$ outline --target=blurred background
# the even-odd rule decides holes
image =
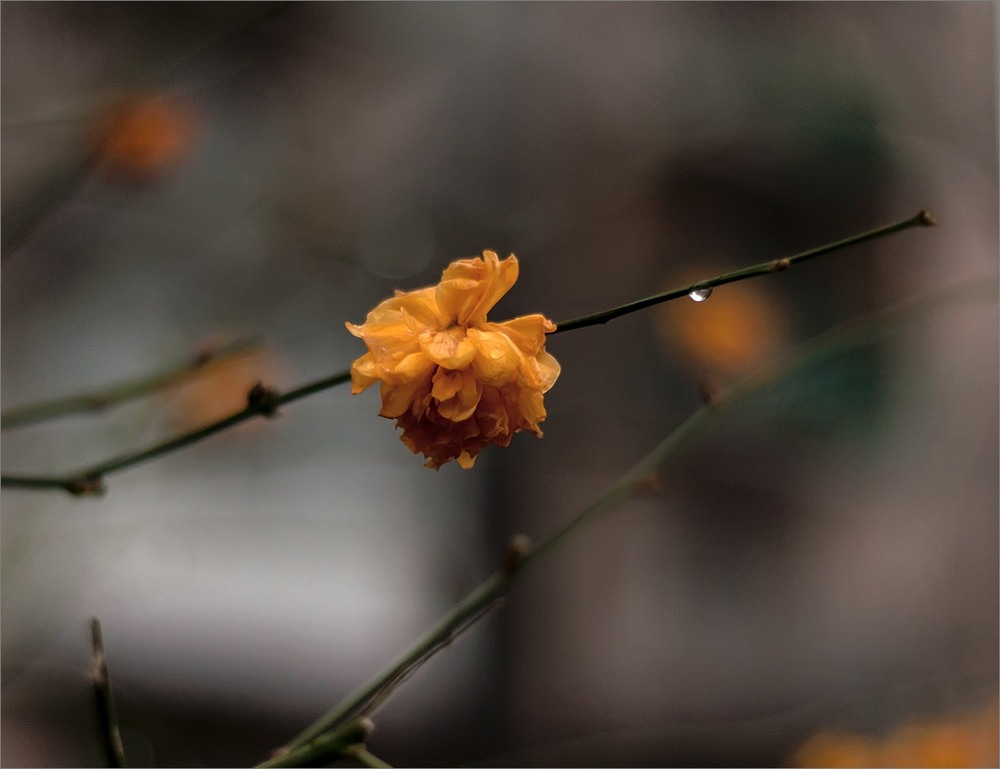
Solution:
[[[448,262],[489,249],[519,255],[522,277],[491,317],[541,312],[558,322],[931,210],[940,221],[776,275],[720,288],[703,304],[685,300],[548,340],[563,375],[548,396],[544,440],[520,434],[507,450],[487,449],[473,471],[424,469],[378,412],[377,392],[326,391],[171,455],[111,476],[102,498],[4,489],[2,499],[2,764],[7,766],[92,766],[102,762],[88,681],[90,616],[101,618],[127,755],[133,766],[241,766],[255,763],[381,669],[497,565],[512,534],[540,537],[570,519],[700,405],[699,390],[724,388],[821,331],[868,311],[971,281],[998,282],[997,11],[992,3],[2,3],[2,407],[7,410],[149,374],[229,340],[255,339],[255,346],[124,406],[3,431],[4,473],[59,474],[150,444],[238,409],[256,380],[284,390],[346,368],[364,347],[343,329],[395,290],[434,284]],[[371,751],[397,765],[974,766],[997,765],[998,587],[998,325],[996,299],[956,302],[890,338],[800,372],[735,412],[664,468],[658,488],[599,520],[521,578],[507,602],[412,677],[376,716]]]

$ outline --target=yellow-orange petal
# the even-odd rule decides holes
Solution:
[[[390,367],[397,361],[409,354],[419,351],[419,345],[416,337],[408,328],[401,314],[397,322],[369,322],[361,326],[346,324],[350,333],[362,339],[375,359],[383,366]]]
[[[441,312],[436,299],[436,287],[431,287],[397,294],[394,299],[399,310],[411,319],[408,323],[413,323],[415,328],[442,328],[446,326],[448,320]]]
[[[400,360],[392,370],[386,373],[385,378],[395,381],[411,382],[409,381],[429,382],[437,366],[421,352],[416,352],[407,355]]]
[[[484,331],[477,329],[469,329],[469,338],[475,343],[475,356],[472,361],[472,368],[484,384],[499,386],[514,380],[518,375],[524,356],[507,335],[498,331]]]
[[[437,286],[436,295],[437,303],[442,315],[461,325],[480,325],[486,322],[486,314],[513,285],[517,278],[519,270],[517,259],[513,254],[501,262],[495,252],[486,250],[482,257],[455,261],[443,272],[441,283]]]
[[[442,331],[429,331],[422,334],[418,337],[420,348],[426,356],[439,365],[452,370],[464,368],[471,362],[476,353],[476,348],[472,340],[468,338],[466,329],[459,325]]]
[[[431,395],[436,399],[440,401],[446,400],[454,396],[462,388],[462,379],[461,372],[453,371],[439,367],[432,378],[432,388]]]
[[[381,388],[381,396],[382,404],[379,414],[384,417],[391,418],[397,418],[410,410],[414,401],[418,396],[418,391],[426,387],[426,383],[414,383],[392,384],[383,380]]]
[[[473,415],[480,401],[483,388],[473,372],[467,370],[463,372],[454,372],[460,381],[461,386],[450,398],[440,401],[437,408],[439,415],[455,423],[464,421]]]
[[[546,414],[542,393],[538,391],[522,388],[517,393],[516,407],[524,422],[523,427],[541,435],[538,424],[545,420]]]
[[[530,356],[534,355],[544,347],[546,334],[556,330],[556,324],[539,314],[533,314],[518,317],[501,323],[487,323],[484,328],[488,330],[501,332],[508,336],[515,345],[525,354]]]
[[[405,357],[394,371],[383,374],[381,390],[382,407],[379,413],[383,416],[393,418],[398,417],[411,408],[413,402],[431,388],[431,376],[436,366],[421,354],[417,353]]]
[[[353,362],[351,368],[352,394],[356,394],[362,392],[379,380],[380,368],[375,362],[371,354],[367,353]]]
[[[561,372],[561,367],[557,360],[549,353],[542,351],[532,358],[526,359],[522,372],[527,383],[536,388],[542,393],[546,392],[553,387]]]

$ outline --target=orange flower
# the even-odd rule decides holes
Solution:
[[[396,419],[403,432],[401,439],[411,450],[428,458],[426,466],[436,468],[454,458],[465,470],[472,467],[478,453],[489,444],[507,446],[514,434],[527,429],[541,437],[539,425],[546,415],[542,397],[554,384],[561,370],[557,361],[544,350],[545,334],[555,330],[556,325],[538,313],[499,323],[487,322],[486,314],[517,280],[519,267],[514,254],[501,262],[494,251],[483,251],[483,256],[455,261],[443,272],[440,284],[409,292],[398,291],[369,313],[363,325],[345,324],[350,332],[364,341],[369,351],[352,363],[352,393],[358,393],[381,381],[381,416]]]

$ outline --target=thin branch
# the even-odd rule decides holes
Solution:
[[[347,751],[347,755],[355,760],[362,766],[372,769],[391,769],[391,765],[371,753],[362,745],[356,745]]]
[[[373,728],[371,720],[365,717],[361,717],[317,735],[309,743],[292,748],[276,750],[270,759],[258,766],[265,767],[317,766],[322,762],[353,755],[358,749],[367,754],[364,745]]]
[[[239,412],[198,429],[141,451],[118,456],[66,476],[0,476],[0,486],[25,489],[62,489],[75,495],[104,493],[103,479],[107,474],[130,467],[187,446],[257,416],[272,416],[279,406],[348,381],[351,373],[346,371],[303,386],[281,396],[258,384],[249,394],[247,407]],[[560,323],[552,334],[604,323],[614,318],[689,294],[693,291],[709,291],[716,286],[786,269],[792,265],[830,252],[916,226],[933,226],[936,222],[929,213],[923,211],[912,218],[789,257],[760,264],[599,313]]]
[[[100,621],[96,617],[91,620],[92,650],[91,680],[93,684],[102,744],[108,766],[118,768],[127,767],[119,728],[115,712],[104,648]]]
[[[248,403],[245,408],[225,418],[140,451],[123,454],[63,476],[0,476],[0,486],[25,489],[62,489],[74,495],[88,495],[101,494],[106,490],[103,480],[105,476],[164,455],[200,441],[226,429],[256,417],[273,417],[279,407],[350,380],[350,371],[345,371],[312,382],[282,394],[258,384],[248,393]]]
[[[81,412],[101,412],[115,406],[144,396],[182,380],[211,364],[239,357],[256,348],[258,344],[257,340],[244,339],[200,351],[193,357],[155,373],[128,380],[88,392],[5,410],[0,415],[0,429],[5,430]]]
[[[555,532],[533,545],[522,534],[514,538],[507,557],[501,567],[463,598],[426,634],[387,668],[280,748],[283,763],[266,762],[260,766],[301,766],[291,761],[315,741],[361,714],[369,715],[394,687],[479,618],[506,594],[523,567],[539,559],[565,542],[582,527],[649,486],[661,466],[730,411],[770,385],[794,372],[854,348],[879,341],[903,325],[957,300],[968,297],[996,298],[996,284],[978,281],[940,292],[929,297],[870,314],[840,325],[800,346],[782,361],[749,377],[722,397],[706,404],[692,414],[648,454],[615,482],[593,503]]]
[[[700,296],[699,302],[706,298],[715,287],[749,278],[783,271],[794,265],[816,257],[917,226],[934,226],[937,222],[929,212],[921,211],[916,216],[829,244],[788,257],[769,261],[655,295],[608,310],[558,323],[553,334],[606,323],[611,320],[649,307],[686,296]]]

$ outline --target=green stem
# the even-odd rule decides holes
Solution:
[[[374,755],[361,745],[359,745],[350,749],[347,754],[361,765],[370,769],[391,769],[391,765]]]
[[[977,295],[996,299],[996,285],[977,281],[845,323],[801,345],[781,362],[745,379],[724,396],[699,408],[603,493],[597,500],[560,528],[532,546],[522,535],[514,538],[506,563],[463,598],[427,633],[387,668],[288,742],[281,750],[297,754],[318,739],[356,716],[373,712],[400,682],[482,616],[507,592],[523,567],[538,560],[564,543],[585,525],[619,505],[655,480],[655,473],[668,460],[730,411],[769,385],[796,371],[861,345],[874,343],[896,330],[899,326],[966,295]]]
[[[19,427],[80,412],[102,411],[125,402],[139,398],[180,381],[208,365],[244,355],[257,346],[257,342],[250,340],[241,340],[200,352],[194,357],[155,373],[126,381],[92,391],[6,410],[0,414],[0,429]]]
[[[360,750],[364,752],[363,745],[372,730],[372,722],[367,718],[358,718],[316,736],[307,744],[291,748],[284,748],[276,750],[270,759],[258,765],[260,767],[280,767],[317,766],[321,763],[354,754]],[[381,767],[387,764],[376,764]]]
[[[91,679],[93,684],[102,744],[109,767],[126,767],[125,756],[111,691],[100,621],[96,617],[91,620],[92,648],[92,660]]]
[[[611,309],[559,323],[553,334],[606,323],[618,317],[662,303],[690,295],[696,291],[709,291],[721,285],[759,276],[783,271],[794,265],[816,257],[917,226],[932,226],[936,224],[934,217],[926,211],[921,211],[916,216],[829,244],[788,257],[769,261],[645,298]]]
[[[512,569],[498,571],[489,577],[454,606],[442,620],[390,666],[365,685],[318,719],[286,744],[282,750],[291,751],[307,746],[321,736],[333,730],[360,713],[367,711],[373,703],[379,704],[391,690],[437,651],[450,643],[461,631],[487,612],[490,607],[508,589]],[[265,763],[260,766],[273,765]]]

